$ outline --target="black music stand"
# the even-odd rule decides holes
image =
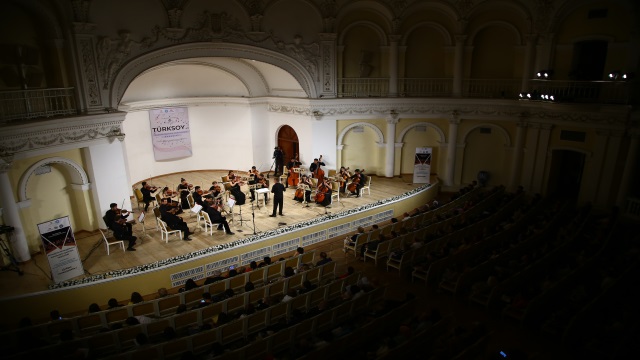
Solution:
[[[234,214],[234,222],[236,222],[236,220],[240,222],[239,226],[242,227],[243,223],[249,222],[249,220],[247,219],[243,219],[242,214],[242,206],[246,204],[246,203],[241,205],[235,204],[234,205],[239,207],[239,211],[238,215],[239,217],[240,218],[236,219]],[[239,229],[235,229],[239,232],[241,232],[244,230]],[[248,226],[250,225],[246,224],[244,225]],[[230,210],[233,212],[233,209]],[[253,208],[253,203],[252,206]]]
[[[9,226],[5,225],[0,225],[0,235],[5,234],[7,238],[0,236],[0,247],[9,260],[11,264],[0,267],[0,271],[12,271],[17,272],[21,276],[25,273],[20,269],[16,260],[10,247],[10,234],[14,231],[14,227]]]

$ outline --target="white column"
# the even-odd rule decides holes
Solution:
[[[337,145],[336,148],[336,168],[339,170],[342,166],[342,151],[344,147],[344,145]]]
[[[464,50],[465,41],[467,37],[466,35],[456,35],[455,38],[456,42],[455,46],[454,61],[454,67],[453,90],[453,97],[461,97],[462,95],[463,70]]]
[[[625,206],[634,173],[634,170],[637,164],[637,160],[638,146],[640,134],[631,134],[630,142],[628,150],[624,168],[620,183],[618,188],[618,192],[617,196],[616,205],[622,208]]]
[[[395,135],[396,125],[398,122],[398,115],[394,112],[388,116],[386,120],[387,121],[386,148],[385,175],[387,178],[393,177],[394,172],[395,156]]]
[[[457,141],[457,136],[458,128],[460,121],[458,113],[454,112],[449,120],[448,140],[447,147],[447,152],[446,171],[444,181],[446,186],[453,186],[454,184],[455,161],[456,157]]]
[[[396,35],[390,35],[389,62],[389,86],[388,97],[397,97],[398,95],[398,42],[402,36]]]
[[[14,230],[11,234],[7,234],[7,238],[10,239],[10,245],[14,256],[18,262],[24,262],[31,259],[30,253],[25,235],[19,214],[18,207],[16,203],[11,182],[8,175],[10,164],[5,163],[0,166],[0,206],[3,208],[2,213],[5,221],[5,225],[14,227]]]
[[[520,174],[523,151],[524,137],[526,130],[527,124],[523,120],[517,124],[517,129],[514,147],[513,150],[513,155],[511,167],[511,171],[509,181],[509,189],[514,190],[519,184],[518,174]]]
[[[532,34],[525,36],[526,42],[527,40],[525,51],[524,65],[524,69],[522,77],[521,90],[523,92],[529,91],[529,82],[535,70],[533,70],[533,65],[535,58],[535,52],[534,52],[537,39],[537,35]]]
[[[93,195],[94,213],[97,217],[100,227],[105,227],[102,217],[109,208],[109,203],[117,203],[119,207],[129,210],[132,210],[130,197],[132,193],[131,184],[129,184],[125,166],[125,161],[122,140],[124,140],[124,136],[119,139],[112,138],[110,142],[105,144],[93,145],[82,149],[87,161],[88,175],[92,184],[91,190]]]
[[[550,135],[553,125],[549,124],[541,124],[541,128],[539,137],[538,142],[538,146],[536,154],[535,167],[533,181],[533,191],[537,193],[541,193],[543,187],[542,185],[545,173],[546,166],[546,162],[548,155],[548,147],[550,139]]]

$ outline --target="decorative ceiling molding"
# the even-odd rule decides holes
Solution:
[[[4,133],[0,137],[0,156],[12,155],[18,153],[43,149],[61,145],[80,143],[84,146],[88,143],[107,140],[122,139],[124,135],[121,130],[126,113],[112,113],[101,116],[94,116],[58,119],[35,124],[2,128]]]

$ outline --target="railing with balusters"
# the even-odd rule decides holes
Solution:
[[[74,88],[51,88],[47,89],[36,89],[12,91],[4,91],[0,92],[0,122],[7,122],[12,120],[23,119],[42,118],[63,115],[73,115],[77,114],[76,104],[74,92]]]

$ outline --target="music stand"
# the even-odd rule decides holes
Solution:
[[[270,190],[267,188],[263,187],[256,190],[255,189],[256,197],[256,202],[259,195],[264,195],[265,197],[265,209],[266,207],[266,202],[268,201]],[[259,201],[258,203],[258,209],[259,207]]]
[[[251,201],[257,201],[258,199],[256,194],[258,189],[260,189],[262,188],[262,184],[249,184],[248,187],[250,192],[253,193],[254,200]],[[258,203],[258,207],[260,210],[260,207]]]
[[[303,207],[309,207],[308,203],[306,200],[306,191],[310,191],[310,187],[308,185],[301,183],[299,183],[297,189],[303,189],[304,193],[303,194],[303,199],[302,204],[306,205]]]
[[[152,237],[150,236],[152,235],[146,234],[146,229],[144,221],[146,217],[146,216],[145,212],[141,212],[137,220],[138,220],[139,223],[142,224],[143,230],[143,236],[148,236]]]
[[[239,225],[240,227],[242,226],[244,222],[249,222],[249,220],[247,219],[243,219],[242,214],[242,207],[244,204],[240,205],[238,205],[239,209],[239,214],[238,212],[239,219],[238,219],[240,223]],[[233,200],[233,204],[235,205],[236,204],[235,200],[231,199],[229,199],[229,201]],[[241,229],[237,229],[237,231],[242,232],[242,230]],[[232,212],[233,212],[233,208],[234,207],[230,206]],[[233,217],[235,223],[235,214]],[[249,226],[248,224],[247,226]]]

